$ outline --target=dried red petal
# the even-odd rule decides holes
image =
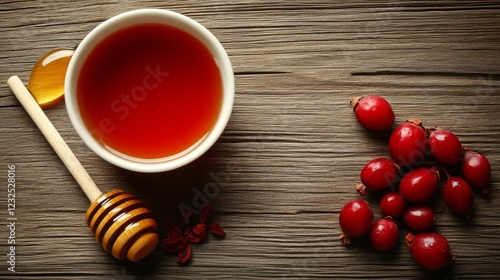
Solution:
[[[176,258],[177,263],[181,264],[185,264],[186,263],[190,260],[192,251],[191,246],[187,245],[184,249],[184,250],[179,253]]]
[[[202,236],[196,235],[193,231],[193,227],[189,227],[185,229],[184,235],[185,237],[188,242],[195,243],[199,243],[204,240],[203,239]]]
[[[188,241],[195,244],[200,243],[204,240],[203,239],[201,236],[196,236],[198,235],[191,234],[187,239]]]
[[[200,210],[199,215],[200,223],[206,224],[212,213],[213,209],[212,205],[208,204],[208,205]]]
[[[207,237],[207,228],[206,224],[202,223],[200,223],[196,225],[195,226],[193,229],[193,234],[202,238],[202,240],[205,240]]]
[[[177,225],[170,221],[166,221],[165,224],[167,232],[167,236],[170,237],[177,237],[182,236],[182,232],[180,228]]]
[[[212,223],[209,227],[210,231],[213,236],[220,237],[225,237],[225,232],[222,228],[220,224],[221,223]]]
[[[188,246],[186,238],[182,236],[178,236],[176,237],[170,237],[162,239],[162,246],[166,251],[173,252],[177,253],[182,251]]]

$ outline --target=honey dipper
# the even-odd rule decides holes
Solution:
[[[92,204],[87,211],[85,219],[96,239],[105,249],[118,259],[127,259],[134,262],[141,260],[154,250],[158,242],[158,226],[151,212],[135,197],[120,190],[113,190],[105,194],[101,192],[40,107],[18,76],[13,76],[6,81],[14,94],[33,120],[80,186]]]

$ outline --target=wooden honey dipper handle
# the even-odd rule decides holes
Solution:
[[[8,79],[7,83],[19,101],[25,109],[58,155],[61,159],[80,186],[88,198],[91,202],[95,201],[102,193],[76,157],[53,125],[18,76],[13,76]]]
[[[7,83],[17,98],[56,152],[92,203],[86,214],[86,221],[97,240],[105,249],[118,259],[128,259],[132,261],[139,261],[152,252],[158,243],[157,224],[151,212],[136,198],[117,189],[103,195],[84,168],[40,107],[18,76],[12,76]]]

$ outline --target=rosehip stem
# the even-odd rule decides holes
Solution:
[[[425,162],[421,164],[423,165],[420,166],[425,166],[430,168],[435,172],[437,173],[438,179],[439,180],[441,180],[441,175],[440,171],[443,171],[447,177],[447,180],[450,176],[450,175],[443,166],[436,162],[428,161]]]
[[[435,163],[435,166],[439,168],[446,176],[446,179],[450,179],[448,178],[452,177],[446,169],[441,164]]]

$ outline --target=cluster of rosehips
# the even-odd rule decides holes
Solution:
[[[447,176],[441,191],[444,203],[451,212],[459,216],[466,217],[470,215],[473,204],[473,188],[482,189],[483,194],[487,194],[487,186],[491,176],[491,169],[488,159],[483,155],[470,149],[464,148],[459,140],[452,132],[434,127],[425,128],[419,120],[408,120],[392,131],[389,141],[389,153],[392,158],[377,158],[368,162],[361,171],[361,183],[357,185],[356,189],[360,195],[365,195],[367,191],[384,193],[380,201],[380,209],[384,217],[374,222],[374,214],[368,201],[361,199],[355,199],[347,203],[342,209],[339,216],[339,223],[343,233],[341,237],[344,244],[349,244],[350,240],[368,234],[373,247],[382,251],[390,250],[395,246],[399,238],[399,228],[402,222],[413,232],[406,235],[406,243],[415,262],[427,269],[436,270],[448,265],[453,259],[447,239],[439,233],[430,231],[436,221],[433,209],[427,203],[437,194],[442,173]],[[390,104],[380,96],[372,95],[353,99],[351,103],[357,119],[366,128],[379,131],[388,129],[393,125],[395,117]],[[448,173],[447,168],[459,170],[460,175],[453,176]]]

